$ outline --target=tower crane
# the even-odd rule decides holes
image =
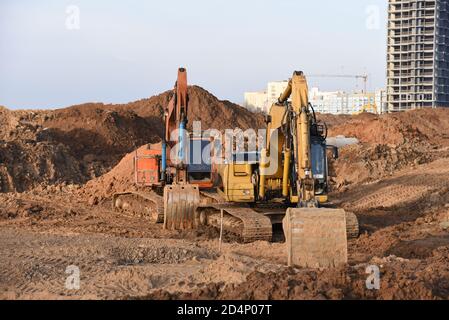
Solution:
[[[357,75],[343,74],[313,74],[311,75],[307,75],[308,78],[349,78],[362,79],[364,83],[364,89],[363,93],[366,93],[367,91],[368,74]]]

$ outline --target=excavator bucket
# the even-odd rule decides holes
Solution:
[[[289,266],[296,266],[310,268],[331,268],[340,266],[346,264],[348,259],[347,246],[347,226],[346,211],[339,209],[315,208],[289,208],[283,221],[283,226],[287,244]]]
[[[174,230],[193,229],[196,225],[196,211],[200,203],[200,197],[199,188],[197,185],[184,184],[168,185],[164,187],[164,229]]]

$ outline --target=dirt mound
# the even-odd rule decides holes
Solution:
[[[265,273],[257,271],[251,273],[243,283],[225,285],[224,283],[210,283],[203,287],[192,292],[168,292],[164,290],[158,290],[140,299],[168,299],[173,300],[182,299],[195,300],[199,299],[212,300],[313,300],[372,299],[390,300],[419,299],[431,300],[438,299],[447,299],[449,295],[449,284],[447,280],[449,275],[447,268],[449,247],[442,247],[432,251],[428,259],[423,261],[403,259],[392,256],[372,259],[369,264],[360,265],[321,271],[307,270],[298,270],[286,268],[282,271]],[[368,265],[377,265],[380,269],[380,290],[369,290],[366,285],[368,276],[366,272]]]
[[[201,121],[203,130],[212,129],[222,130],[229,129],[240,128],[244,130],[251,128],[256,129],[265,127],[264,118],[262,114],[255,114],[238,105],[226,100],[220,100],[206,90],[198,86],[188,86],[189,102],[189,129],[191,129],[193,121]],[[130,109],[137,113],[140,117],[147,119],[153,117],[163,119],[164,110],[167,105],[172,95],[172,91],[167,91],[162,94],[121,106],[116,107],[120,109]]]
[[[64,145],[51,142],[45,139],[46,132],[44,128],[35,122],[29,121],[29,118],[34,118],[37,113],[30,113],[25,116],[20,112],[14,112],[4,109],[0,109],[0,121],[1,125],[0,134],[0,192],[12,192],[16,191],[21,192],[41,185],[63,183],[63,182],[76,183],[82,183],[84,175],[80,163],[73,157],[68,147]]]
[[[331,127],[330,133],[332,136],[341,135],[358,138],[363,143],[401,145],[412,140],[421,140],[428,141],[432,143],[446,142],[449,137],[447,133],[449,129],[449,111],[446,107],[439,109],[428,109],[414,110],[406,112],[389,114],[377,115],[365,113],[352,117],[348,119],[347,116],[342,117],[343,122],[339,123],[335,123]]]
[[[343,125],[351,120],[352,116],[348,115],[343,115],[325,114],[317,113],[316,115],[318,120],[324,122],[328,128],[329,129],[331,129],[337,126]]]
[[[341,116],[319,115],[319,119],[330,121],[329,130],[329,136],[339,136],[354,137],[360,140],[359,145],[345,147],[341,149],[339,160],[331,162],[331,168],[336,174],[335,182],[338,188],[345,185],[375,180],[388,176],[402,169],[433,161],[438,158],[449,156],[449,109],[442,108],[440,109],[424,109],[392,114],[377,115],[366,113],[351,117]]]
[[[158,142],[163,134],[163,113],[171,95],[171,90],[157,96],[127,104],[118,105],[95,103],[85,104],[62,109],[31,111],[24,110],[13,111],[0,107],[0,192],[17,191],[21,192],[42,185],[65,183],[82,184],[109,171],[128,153],[145,144]],[[190,106],[190,125],[196,120],[201,121],[203,130],[212,128],[223,129],[239,127],[243,129],[263,127],[263,117],[252,113],[241,107],[228,101],[221,101],[207,91],[197,86],[193,86],[189,88]],[[117,187],[121,181],[129,184],[131,180],[127,170],[117,169],[103,179],[105,188],[101,193],[108,194],[111,183]],[[129,163],[125,161],[124,167]],[[120,191],[119,187],[114,191]]]
[[[272,299],[277,300],[290,299],[294,300],[301,299],[447,299],[449,294],[449,286],[446,280],[449,275],[449,271],[445,265],[448,261],[447,255],[449,247],[443,247],[432,252],[429,259],[424,261],[400,259],[393,256],[385,258],[375,258],[368,263],[380,266],[380,290],[369,290],[366,286],[367,275],[366,270],[367,264],[357,266],[325,271],[287,270],[281,273],[272,273],[264,274],[257,272],[250,275],[244,283],[228,287],[218,295],[220,299]]]
[[[156,142],[159,138],[160,128],[152,126],[155,124],[140,117],[133,110],[115,110],[114,106],[110,106],[99,104],[85,104],[64,109],[60,109],[45,114],[42,125],[47,128],[46,132],[49,138],[56,142],[68,146],[75,155],[80,159],[84,159],[91,160],[95,158],[107,161],[108,159],[115,160],[139,146],[149,142]]]
[[[134,190],[138,190],[134,185],[134,173],[133,160],[136,153],[146,148],[146,144],[136,150],[126,155],[112,170],[101,176],[88,182],[81,190],[81,193],[88,197],[97,197],[99,200],[111,197],[114,193]]]
[[[8,192],[15,191],[22,192],[40,186],[65,183],[70,184],[80,184],[106,172],[127,152],[131,151],[138,145],[153,141],[159,138],[154,134],[152,125],[131,111],[111,111],[99,105],[85,105],[52,111],[11,111],[4,108],[0,109],[0,182],[1,192]]]
[[[333,170],[335,176],[333,180],[337,188],[343,187],[350,184],[374,181],[391,175],[405,168],[429,162],[435,158],[428,150],[433,150],[433,147],[427,143],[423,144],[414,142],[400,146],[380,144],[363,144],[348,146],[341,149],[339,159],[335,161],[331,160],[331,170]]]
[[[94,105],[86,105],[51,111],[12,111],[5,109],[0,109],[0,121],[1,125],[0,134],[0,184],[2,192],[16,191],[20,192],[40,186],[63,183],[74,184],[80,184],[106,172],[127,152],[131,151],[138,145],[159,139],[153,132],[153,126],[131,111],[113,111]]]

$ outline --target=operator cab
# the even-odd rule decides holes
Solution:
[[[192,137],[188,146],[188,153],[189,157],[187,167],[187,171],[190,183],[199,185],[200,188],[210,188],[213,186],[212,179],[212,162],[211,158],[212,152],[210,139],[206,138],[196,137]]]
[[[311,146],[311,153],[312,171],[313,177],[315,180],[316,190],[316,194],[319,195],[326,193],[328,190],[327,186],[328,166],[328,162],[326,152],[326,148],[327,150],[326,144],[321,141],[312,141]]]

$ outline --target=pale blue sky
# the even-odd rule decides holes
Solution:
[[[175,80],[177,67],[184,66],[188,68],[190,83],[202,86],[219,97],[239,103],[243,100],[243,92],[263,89],[268,81],[287,79],[293,70],[300,69],[308,73],[369,73],[369,89],[384,87],[385,82],[386,38],[386,20],[387,0],[205,0],[146,1],[142,0],[0,0],[0,104],[12,108],[56,108],[86,102],[122,103],[148,97],[171,88]],[[356,80],[328,79],[309,79],[310,85],[319,85],[323,90],[356,89]],[[67,30],[66,25],[66,7],[74,4],[80,8],[80,30]],[[379,28],[368,28],[366,24],[373,20],[373,5],[379,8]],[[363,87],[359,80],[358,88]]]

